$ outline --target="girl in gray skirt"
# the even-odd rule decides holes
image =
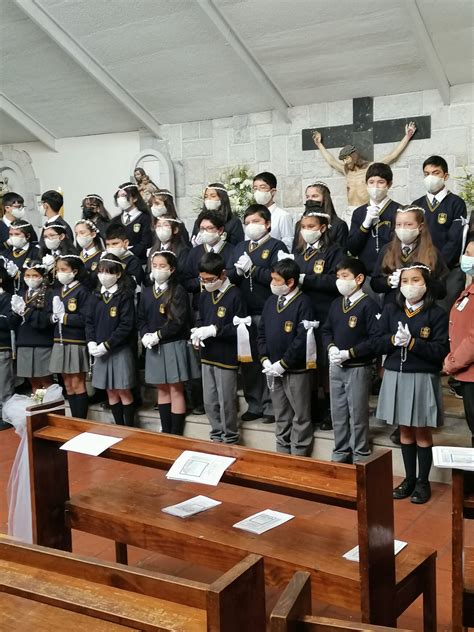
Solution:
[[[379,322],[381,331],[377,343],[379,354],[387,354],[384,365],[385,369],[375,417],[386,420],[390,424],[399,424],[402,454],[406,473],[404,481],[394,489],[393,496],[396,500],[411,496],[411,502],[418,504],[426,503],[431,495],[429,476],[432,463],[432,428],[441,426],[443,419],[440,373],[443,361],[449,350],[448,335],[448,318],[446,312],[435,303],[431,271],[427,265],[417,262],[402,267],[395,303],[386,304]],[[418,478],[415,472],[418,456]]]
[[[191,314],[188,296],[184,288],[177,284],[177,257],[170,251],[157,251],[151,258],[151,275],[154,286],[145,288],[142,294],[138,310],[138,325],[142,343],[146,350],[145,379],[148,384],[157,384],[158,394],[158,402],[162,431],[168,433],[182,435],[184,427],[186,408],[183,383],[199,375],[197,364],[193,362],[192,351],[187,343],[190,333]]]
[[[106,252],[98,265],[98,278],[101,288],[92,295],[86,318],[86,335],[88,351],[93,358],[93,370],[92,385],[98,389],[106,390],[111,411],[116,424],[134,426],[134,412],[135,408],[131,389],[135,386],[135,366],[132,345],[136,344],[135,331],[135,317],[134,294],[130,280],[124,272],[124,266],[116,256]]]
[[[85,324],[86,315],[91,294],[81,282],[85,274],[84,264],[78,255],[59,255],[56,264],[56,276],[59,286],[55,289],[52,304],[51,322],[55,323],[54,341],[49,368],[52,373],[61,373],[68,396],[68,400],[73,417],[86,419],[88,410],[88,396],[86,390],[86,374],[89,368],[89,360],[86,347]]]

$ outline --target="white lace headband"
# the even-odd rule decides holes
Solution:
[[[308,185],[306,188],[316,187],[318,186],[326,188],[329,192],[329,188],[327,184],[322,181],[317,181],[312,184]]]
[[[26,261],[23,265],[23,269],[29,270],[32,269],[42,270],[44,274],[47,270],[47,267],[43,264],[37,264],[31,265]]]
[[[157,221],[169,221],[178,223],[182,224],[183,223],[181,219],[163,216],[159,216],[157,219]]]
[[[427,266],[423,264],[416,264],[401,268],[401,271],[402,273],[407,270],[416,269],[423,269],[427,271],[431,274],[431,269]]]
[[[402,208],[398,208],[396,212],[399,213],[404,213],[411,212],[422,211],[423,214],[425,214],[425,210],[421,207],[415,206],[410,206],[412,207]]]
[[[171,254],[176,260],[176,254],[173,252],[169,250],[160,250],[156,251],[152,254],[151,259],[152,259],[157,256],[159,256],[166,253],[167,254]]]
[[[168,190],[162,189],[163,190],[154,191],[152,194],[153,197],[166,196],[173,197],[172,193]]]
[[[98,232],[98,228],[97,227],[91,220],[83,219],[79,219],[75,224],[75,226],[78,226],[80,224],[85,224],[95,232]]]
[[[13,221],[10,226],[11,228],[16,229],[20,229],[30,227],[31,229],[32,225],[32,224],[29,223],[15,224]]]
[[[134,184],[128,184],[124,186],[117,189],[116,194],[117,196],[121,191],[125,191],[127,189],[132,188],[136,188],[138,187]]]
[[[100,195],[94,194],[87,194],[83,199],[83,201],[89,198],[92,198],[100,200],[103,204],[103,199]]]
[[[314,216],[319,217],[323,217],[328,219],[329,220],[330,219],[330,215],[326,213],[317,211],[308,211],[310,212],[305,212],[302,216],[302,218],[307,217],[312,217]]]
[[[59,254],[58,259],[62,259],[71,258],[77,259],[82,262],[82,260],[80,256],[73,254],[63,254],[65,255],[60,255]]]
[[[228,193],[227,189],[224,187],[209,185],[207,185],[203,192],[203,196],[204,195],[206,190],[209,189],[217,190],[218,191],[222,191]]]
[[[106,255],[111,253],[104,252],[100,259],[100,261],[99,265],[103,262],[108,262],[117,265],[121,266],[123,268],[127,267],[122,262],[113,260],[112,259],[108,259]]]
[[[66,232],[66,228],[64,225],[60,224],[50,224],[44,226],[44,231],[48,230],[49,229],[60,229],[65,232]]]

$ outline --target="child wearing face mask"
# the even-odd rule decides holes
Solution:
[[[130,277],[133,283],[138,292],[145,277],[141,261],[132,252],[129,248],[129,242],[126,227],[113,223],[106,229],[105,243],[107,252],[117,257],[123,265],[125,274]]]
[[[86,335],[88,351],[92,358],[92,384],[96,389],[106,390],[111,411],[116,424],[130,426],[134,425],[135,408],[131,389],[135,386],[135,371],[134,354],[132,348],[136,343],[134,294],[129,277],[124,272],[124,267],[119,258],[107,252],[99,263],[98,270],[99,290],[92,295],[86,319]]]
[[[205,189],[203,195],[203,205],[201,213],[210,211],[217,215],[222,219],[224,227],[223,236],[223,240],[234,246],[244,239],[244,235],[241,220],[233,214],[228,193],[223,184],[219,183],[210,183]],[[198,217],[194,225],[192,233],[191,242],[192,246],[198,246],[204,244],[201,240],[202,234]]]
[[[152,246],[152,238],[151,217],[149,208],[143,200],[137,187],[135,184],[128,182],[119,186],[114,196],[115,203],[118,214],[113,217],[111,225],[119,225],[125,228],[130,250],[140,261],[142,265],[146,263],[147,250]]]
[[[56,263],[56,277],[59,287],[55,289],[52,301],[52,310],[49,314],[51,321],[55,325],[54,334],[54,342],[49,367],[50,373],[57,373],[62,375],[67,394],[72,417],[87,419],[89,397],[86,391],[86,374],[89,369],[89,360],[86,344],[85,324],[90,298],[90,292],[81,282],[85,275],[84,265],[79,255],[64,255],[59,257]]]
[[[79,252],[80,259],[84,265],[84,270],[85,274],[82,283],[86,287],[91,291],[95,290],[98,282],[97,277],[97,269],[103,250],[103,243],[97,227],[91,220],[83,219],[77,221],[74,228],[76,239],[77,248]]]
[[[190,241],[189,234],[183,222],[179,219],[172,193],[167,189],[160,189],[153,193],[149,201],[151,213],[155,221],[155,230],[156,228],[156,220],[163,217],[171,218],[179,221],[180,227],[180,238],[186,246],[190,246]]]
[[[55,263],[60,255],[73,254],[78,254],[77,250],[68,236],[65,227],[61,224],[52,224],[43,230],[41,241],[44,245],[41,249],[42,262],[46,267],[49,273],[50,279],[53,283],[55,278]]]
[[[11,223],[17,220],[25,220],[26,212],[24,206],[24,198],[20,195],[14,192],[7,192],[2,196],[3,210],[3,216],[0,222],[0,248],[7,248],[11,243],[9,240],[9,230]],[[37,242],[37,235],[33,228],[31,227],[32,242]]]
[[[32,259],[39,259],[39,247],[33,243],[34,229],[26,220],[16,220],[10,223],[9,236],[9,245],[5,250],[1,251],[1,255],[6,259],[5,266],[9,278],[5,285],[4,289],[11,292],[18,291],[22,282],[21,273],[24,264]]]
[[[83,199],[81,204],[82,212],[82,219],[93,223],[101,237],[105,240],[105,232],[110,222],[111,218],[109,213],[105,207],[103,199],[99,194],[88,194]],[[78,222],[76,222],[77,227]]]
[[[68,240],[72,243],[74,238],[71,228],[61,215],[60,212],[64,202],[63,196],[58,191],[52,190],[48,190],[42,194],[40,204],[40,210],[45,218],[43,232],[40,239],[40,247],[44,249],[44,229],[53,225],[59,225],[63,227],[63,229],[67,236]]]
[[[311,453],[313,434],[311,419],[311,373],[315,366],[315,353],[310,357],[308,353],[309,344],[315,349],[314,330],[316,323],[311,302],[298,286],[300,271],[298,264],[290,258],[285,258],[272,266],[270,287],[272,294],[265,303],[258,329],[258,350],[263,373],[269,384],[275,417],[276,447],[277,452],[308,457]]]
[[[420,207],[411,205],[404,208],[398,208],[395,217],[395,230],[391,241],[382,248],[377,259],[370,284],[374,292],[384,295],[384,304],[395,301],[402,267],[414,261],[423,263],[433,270],[432,281],[432,289],[438,301],[446,296],[446,279],[448,270],[439,252],[434,245],[425,222],[425,211]]]
[[[162,432],[178,435],[183,435],[186,412],[186,406],[184,394],[184,383],[199,376],[199,371],[187,342],[189,338],[191,325],[191,316],[189,302],[186,292],[177,282],[177,260],[175,255],[168,251],[156,252],[151,258],[151,274],[153,285],[144,289],[139,305],[137,318],[142,344],[146,351],[145,364],[145,383],[156,385],[158,393],[158,408],[160,415]]]
[[[191,248],[188,239],[188,234],[182,221],[175,217],[167,214],[154,218],[154,232],[155,236],[153,245],[148,254],[147,271],[149,274],[151,270],[151,258],[155,252],[165,250],[173,252],[177,260],[177,265],[176,272],[180,284],[184,278],[189,253]],[[148,284],[149,278],[148,275],[145,280],[145,284]]]
[[[425,210],[425,221],[430,232],[433,243],[440,253],[450,271],[446,282],[447,294],[441,305],[449,312],[456,298],[463,289],[465,282],[465,276],[459,268],[459,259],[462,249],[462,241],[463,227],[466,220],[466,205],[463,199],[446,188],[446,182],[449,178],[448,165],[445,159],[440,156],[430,156],[423,163],[424,184],[427,194],[414,201],[413,205],[421,207]]]
[[[196,349],[200,350],[205,411],[211,426],[210,439],[215,442],[232,444],[238,442],[239,436],[237,413],[237,374],[238,366],[237,331],[233,321],[235,317],[244,318],[246,314],[241,294],[238,288],[230,282],[227,276],[224,258],[218,253],[207,253],[201,259],[199,265],[200,277],[203,289],[199,299],[199,318],[191,334],[191,342]]]
[[[369,198],[369,203],[355,209],[352,216],[347,243],[347,248],[351,254],[362,260],[366,268],[368,277],[372,275],[373,269],[378,256],[384,245],[390,241],[394,225],[395,212],[401,206],[389,198],[389,191],[393,181],[393,174],[391,168],[385,163],[372,163],[367,170],[365,176]]]
[[[378,354],[386,354],[383,379],[378,402],[376,417],[390,424],[399,424],[400,430],[401,450],[405,468],[405,479],[393,491],[393,498],[402,499],[411,496],[411,503],[422,504],[428,501],[431,495],[429,476],[432,463],[432,429],[443,424],[442,397],[440,375],[443,361],[449,349],[448,334],[448,318],[444,309],[437,305],[432,291],[430,269],[424,264],[415,262],[402,268],[400,278],[400,284],[395,303],[388,303],[384,308],[379,322],[380,334],[376,342]],[[418,474],[415,472],[418,458]]]
[[[361,289],[365,279],[366,271],[363,262],[357,259],[348,257],[341,260],[336,267],[336,285],[341,297],[335,299],[331,305],[328,316],[322,328],[323,346],[330,362],[330,388],[331,414],[334,431],[335,446],[332,455],[332,460],[338,462],[353,463],[362,460],[370,454],[369,439],[369,402],[372,368],[376,352],[374,341],[379,333],[377,315],[379,306]]]
[[[286,211],[277,206],[275,202],[275,198],[277,191],[277,180],[274,174],[269,172],[263,172],[256,175],[253,180],[253,191],[256,204],[265,206],[269,210],[271,217],[271,237],[283,242],[289,251],[291,250],[294,237],[294,224],[292,216]]]
[[[4,289],[9,280],[9,276],[4,266],[4,261],[0,259],[0,431],[11,428],[12,425],[2,419],[2,414],[3,404],[14,394],[15,378],[13,363],[12,336],[12,317],[11,302],[12,296]]]
[[[33,392],[42,388],[46,388],[52,384],[52,376],[49,368],[53,343],[54,327],[51,321],[50,314],[52,310],[52,292],[49,288],[47,268],[40,260],[32,260],[24,264],[23,275],[26,288],[11,298],[12,320],[12,325],[16,332],[17,362],[17,376],[26,378],[30,381]]]

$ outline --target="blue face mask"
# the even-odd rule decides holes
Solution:
[[[472,257],[467,255],[462,255],[461,257],[460,264],[461,270],[465,273],[474,276],[474,257]]]

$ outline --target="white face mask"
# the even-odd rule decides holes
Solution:
[[[152,215],[157,218],[162,216],[166,214],[167,210],[165,205],[153,205],[151,208]]]
[[[436,194],[438,192],[443,188],[445,184],[445,180],[443,178],[433,175],[429,175],[424,178],[424,184],[427,192],[432,194]]]
[[[60,284],[65,285],[72,283],[76,275],[72,272],[59,272],[55,275]]]
[[[317,242],[321,237],[322,234],[320,230],[301,229],[301,235],[304,241],[309,244],[313,244]]]
[[[169,227],[158,227],[155,231],[157,236],[161,243],[168,243],[172,236],[172,229]]]
[[[12,214],[14,218],[19,219],[23,219],[25,215],[25,208],[23,207],[13,207],[11,210],[11,214]]]
[[[26,245],[27,241],[28,240],[24,237],[17,236],[13,236],[9,238],[9,240],[11,244],[14,248],[22,248]]]
[[[152,276],[155,281],[159,284],[161,284],[165,282],[170,278],[171,274],[171,270],[169,269],[161,269],[153,268],[151,271]]]
[[[206,230],[202,230],[201,232],[200,230],[200,238],[203,244],[205,244],[212,245],[216,243],[220,240],[220,236],[218,233],[212,232]]]
[[[280,297],[285,296],[290,293],[290,289],[286,284],[280,285],[278,285],[270,284],[270,288],[272,293],[273,294]]]
[[[414,242],[417,238],[419,236],[420,232],[419,228],[410,229],[408,228],[395,228],[395,232],[399,240],[404,244],[410,244]]]
[[[92,245],[94,237],[90,236],[78,236],[76,239],[77,243],[81,248],[85,248],[85,249]]]
[[[254,223],[245,225],[245,234],[248,239],[253,241],[257,241],[263,237],[267,232],[267,227],[262,224]]]
[[[351,295],[357,288],[357,284],[355,279],[336,279],[336,285],[339,292],[342,296],[347,297]]]
[[[42,279],[30,278],[26,278],[24,279],[25,283],[29,289],[36,289],[41,285],[42,281]]]
[[[267,205],[272,199],[272,195],[271,191],[261,191],[257,190],[252,194],[254,194],[254,198],[257,204]]]
[[[402,285],[400,288],[401,293],[411,304],[419,302],[426,293],[426,285],[419,286],[417,285]]]
[[[123,256],[127,251],[126,248],[122,247],[107,247],[107,252],[119,258]]]
[[[383,187],[384,188],[372,187],[367,187],[367,189],[369,196],[370,200],[372,200],[377,203],[381,202],[382,201],[387,197],[388,189],[389,188]]]
[[[99,273],[98,276],[99,281],[104,288],[108,289],[112,287],[117,283],[118,275],[114,274],[106,273]]]
[[[203,283],[204,287],[207,292],[212,292],[220,289],[225,281],[218,279],[217,280],[213,282]]]
[[[211,211],[215,211],[221,208],[221,200],[205,199],[204,204],[207,210]]]
[[[50,250],[56,250],[59,246],[61,241],[59,238],[51,239],[45,238],[45,243],[46,247]]]
[[[118,207],[122,210],[127,210],[132,207],[132,203],[128,201],[129,200],[125,197],[118,197],[117,199],[117,203]]]

